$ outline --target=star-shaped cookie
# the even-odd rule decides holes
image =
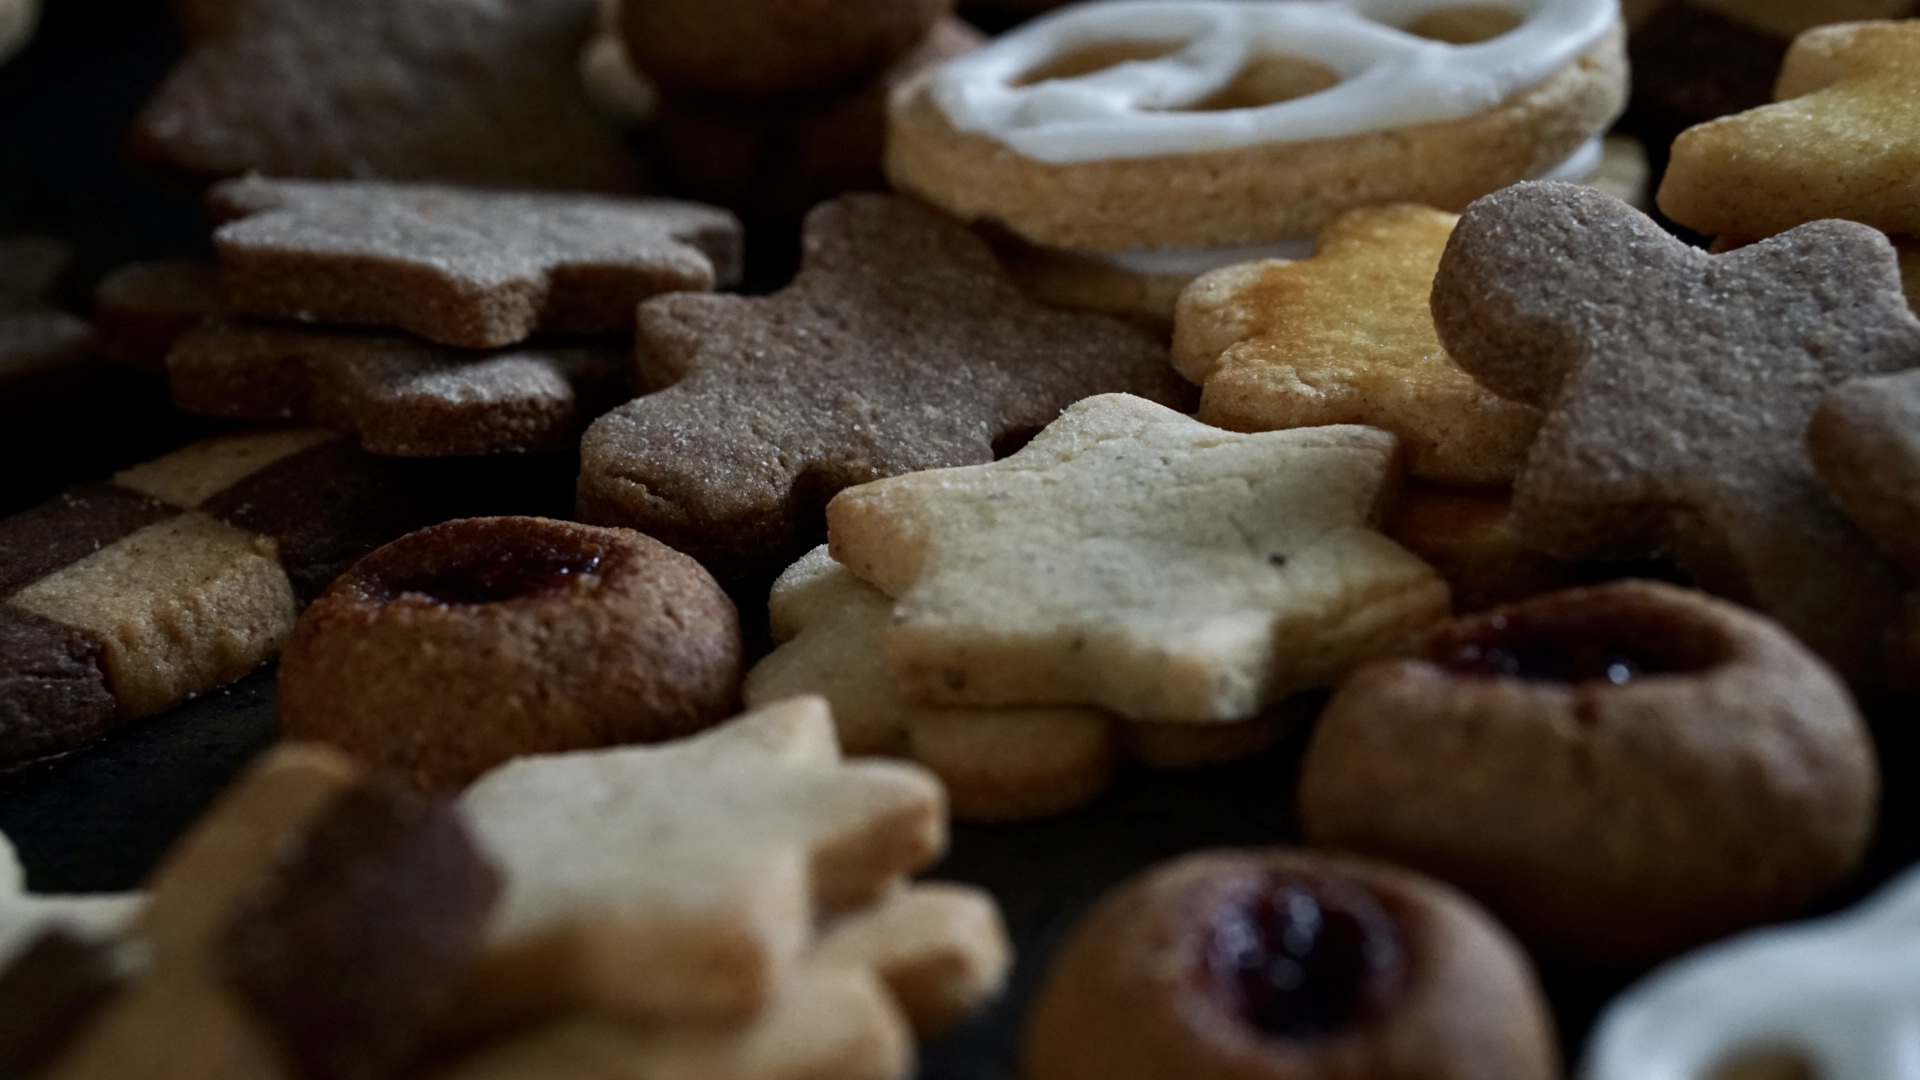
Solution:
[[[806,219],[802,270],[793,284],[771,297],[673,296],[650,301],[640,309],[639,347],[643,379],[658,390],[597,420],[583,439],[579,510],[584,520],[635,527],[698,557],[722,578],[775,571],[798,556],[817,535],[820,507],[845,487],[904,472],[991,461],[996,444],[1030,435],[1075,400],[1099,392],[1125,391],[1172,403],[1190,395],[1158,343],[1113,319],[1049,310],[1024,298],[979,237],[918,203],[891,196],[853,195],[820,205]]]
[[[1676,221],[1712,236],[1763,237],[1818,219],[1839,218],[1862,222],[1894,234],[1920,235],[1920,126],[1913,123],[1913,101],[1920,96],[1920,20],[1825,25],[1800,35],[1789,50],[1775,90],[1776,103],[1690,128],[1677,139],[1658,197],[1659,208]]]
[[[445,180],[501,186],[582,190],[632,190],[640,176],[619,125],[598,113],[578,80],[575,60],[595,21],[595,0],[195,0],[173,5],[190,45],[188,53],[142,110],[134,125],[132,144],[139,155],[195,176],[212,178],[256,171],[274,176]]]
[[[545,343],[487,352],[460,350],[405,336],[309,328],[263,321],[212,319],[185,334],[166,357],[174,404],[189,412],[247,421],[302,420],[355,433],[368,453],[396,456],[445,456],[554,451],[572,448],[588,421],[629,395],[630,354],[622,347],[589,342]]]
[[[1497,394],[1547,410],[1546,418],[1514,492],[1513,523],[1527,541],[1565,559],[1674,556],[1698,584],[1770,612],[1837,668],[1868,678],[1899,592],[1891,570],[1825,493],[1804,446],[1807,427],[1824,392],[1847,379],[1920,366],[1920,321],[1905,306],[1893,249],[1880,233],[1846,222],[1818,222],[1718,257],[1686,246],[1634,209],[1585,188],[1530,182],[1490,195],[1470,207],[1455,231],[1435,282],[1432,307],[1441,339],[1456,362]]]
[[[398,327],[451,346],[496,349],[521,342],[537,330],[565,334],[623,334],[632,331],[634,304],[663,292],[710,289],[738,279],[741,247],[741,224],[723,209],[674,200],[526,193],[362,181],[288,181],[250,177],[217,186],[208,198],[216,214],[229,220],[214,233],[225,302],[233,313],[315,322]]]
[[[1239,432],[1350,423],[1378,426],[1400,436],[1410,475],[1428,480],[1468,485],[1511,483],[1539,424],[1537,410],[1496,397],[1453,364],[1435,336],[1428,302],[1432,280],[1457,216],[1424,207],[1404,204],[1351,210],[1320,231],[1314,256],[1300,261],[1263,260],[1220,269],[1196,280],[1182,295],[1176,316],[1174,361],[1186,377],[1205,386],[1198,415],[1203,421]]]
[[[590,1005],[635,1015],[742,1020],[766,1003],[802,953],[817,915],[868,902],[895,879],[930,862],[945,846],[945,807],[939,783],[919,768],[890,762],[842,762],[826,704],[818,698],[796,698],[757,711],[677,744],[523,758],[481,778],[461,797],[466,819],[507,882],[465,1013],[476,1025]]]
[[[1815,468],[1841,506],[1914,581],[1920,581],[1920,369],[1897,374],[1861,378],[1842,384],[1825,395],[1808,428],[1807,445]]]
[[[46,895],[29,892],[11,840],[0,832],[0,971],[39,935],[55,927],[87,939],[109,938],[123,932],[137,915],[145,897],[139,894]]]
[[[1245,720],[1293,692],[1329,684],[1356,663],[1448,612],[1448,589],[1432,569],[1372,528],[1397,484],[1395,437],[1374,427],[1334,426],[1248,434],[1228,433],[1142,399],[1116,394],[1080,401],[1015,455],[993,464],[896,477],[843,492],[827,508],[833,557],[897,600],[887,646],[896,677],[912,698],[955,704],[1090,704],[1139,720],[1195,722]]]
[[[885,641],[895,611],[892,599],[833,560],[823,544],[801,559],[775,582],[769,600],[770,622],[778,646],[749,672],[741,693],[749,705],[805,693],[819,693],[830,702],[843,747],[849,754],[906,757],[928,767],[943,780],[954,819],[977,822],[1024,820],[1060,813],[1085,804],[1107,789],[1123,756],[1157,767],[1180,768],[1223,763],[1258,753],[1278,740],[1292,725],[1286,710],[1231,724],[1129,723],[1102,709],[1079,706],[960,707],[921,705],[908,699],[887,664]]]

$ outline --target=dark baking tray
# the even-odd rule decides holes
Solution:
[[[65,239],[76,251],[69,306],[84,313],[88,288],[103,272],[132,259],[205,252],[206,234],[194,193],[128,168],[121,152],[126,124],[181,48],[160,0],[49,0],[40,32],[28,50],[0,69],[0,236],[33,231]],[[1019,954],[1011,989],[989,1014],[922,1049],[921,1077],[984,1080],[1013,1077],[1025,1007],[1057,943],[1102,892],[1140,868],[1183,852],[1214,846],[1283,844],[1296,840],[1293,781],[1308,732],[1304,728],[1271,752],[1238,766],[1195,773],[1127,772],[1112,792],[1081,812],[1019,826],[955,828],[951,853],[933,874],[986,886],[999,898]],[[65,759],[0,778],[0,827],[13,839],[37,891],[98,891],[134,888],[168,845],[246,761],[275,738],[273,671],[269,668]],[[212,426],[169,412],[161,388],[123,377],[80,406],[0,417],[0,512],[10,513],[67,485],[149,457]],[[484,512],[565,513],[572,462],[548,458],[486,462],[424,462],[408,465],[416,487],[445,516]],[[1920,749],[1909,704],[1874,709],[1887,792],[1882,827],[1866,872],[1829,907],[1850,901],[1920,856],[1914,777]],[[1572,1065],[1594,1013],[1624,980],[1550,970],[1543,972]],[[757,285],[774,288],[793,258],[791,231],[756,223],[749,239]],[[744,590],[738,598],[750,620],[762,614],[764,591]]]

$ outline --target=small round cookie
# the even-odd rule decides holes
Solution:
[[[1207,851],[1150,869],[1106,898],[1068,941],[1040,992],[1027,1031],[1021,1071],[1026,1080],[1307,1080],[1364,1077],[1370,1080],[1545,1080],[1558,1074],[1552,1024],[1526,957],[1503,930],[1468,900],[1442,885],[1382,864],[1307,851]]]
[[[1458,3],[1420,0],[1394,6],[1398,24],[1373,20],[1354,2],[1304,3],[1297,0],[1110,0],[1073,6],[1035,21],[908,85],[891,102],[887,170],[894,184],[966,220],[995,220],[1033,244],[1098,251],[1261,243],[1311,235],[1344,209],[1403,200],[1457,211],[1479,195],[1550,170],[1603,132],[1624,106],[1627,82],[1618,6],[1608,0],[1539,0],[1469,26],[1454,16]]]
[[[1484,902],[1524,939],[1546,954],[1591,967],[1634,968],[1743,928],[1792,915],[1845,879],[1861,861],[1874,824],[1880,782],[1872,742],[1847,690],[1831,671],[1773,622],[1695,591],[1650,582],[1628,581],[1553,594],[1448,624],[1430,635],[1414,658],[1379,661],[1355,672],[1325,710],[1303,765],[1299,803],[1310,842],[1388,859],[1446,879]]]
[[[953,0],[624,0],[620,25],[631,60],[666,92],[718,101],[772,101],[784,97],[832,90],[877,71],[913,47],[953,8]]]
[[[729,598],[697,563],[640,533],[537,518],[462,519],[412,533],[364,558],[329,588],[300,619],[279,668],[279,715],[284,738],[330,742],[427,790],[453,789],[514,756],[671,739],[703,729],[730,715],[737,702],[743,652],[737,614]]]

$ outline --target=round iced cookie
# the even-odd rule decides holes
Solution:
[[[1379,202],[1410,201],[1456,210],[1481,194],[1551,170],[1605,130],[1624,105],[1627,79],[1617,0],[1519,0],[1468,8],[1435,0],[1109,0],[1073,6],[1043,17],[911,83],[891,102],[887,167],[894,184],[966,219],[994,220],[1031,243],[1105,252],[1268,242],[1312,234],[1342,209]]]

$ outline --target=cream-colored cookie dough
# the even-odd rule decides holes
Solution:
[[[1373,525],[1397,484],[1396,439],[1379,429],[1345,426],[1247,434],[1229,433],[1129,395],[1103,395],[1074,405],[1019,453],[989,465],[910,474],[846,490],[827,507],[834,558],[897,600],[887,645],[895,676],[911,697],[955,705],[1076,704],[1104,707],[1131,719],[1192,722],[1245,720],[1296,691],[1324,685],[1447,611],[1447,588],[1431,568],[1375,531]]]
[[[1428,302],[1435,273],[1457,217],[1431,208],[1402,204],[1349,211],[1321,232],[1314,257],[1292,262],[1274,260],[1243,264],[1201,276],[1183,293],[1176,317],[1174,363],[1188,379],[1204,386],[1199,419],[1234,431],[1262,431],[1336,424],[1367,424],[1391,431],[1402,440],[1409,474],[1422,479],[1465,485],[1512,483],[1541,422],[1538,410],[1498,398],[1453,364],[1437,338]]]
[[[640,1017],[697,1017],[737,1023],[765,1005],[802,955],[817,915],[869,903],[901,875],[924,866],[945,847],[945,807],[939,783],[923,769],[899,762],[842,762],[825,701],[801,697],[768,706],[693,738],[657,747],[635,747],[524,758],[486,774],[463,794],[460,807],[481,848],[501,870],[505,881],[463,1020],[478,1025],[569,1008],[593,1007]]]

